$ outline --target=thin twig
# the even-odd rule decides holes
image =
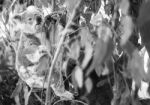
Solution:
[[[43,104],[44,104],[43,100],[35,93],[34,92],[34,96]]]
[[[10,5],[9,10],[10,11],[17,1],[18,0],[13,0],[12,4]]]
[[[45,105],[49,105],[52,103],[49,104],[48,102],[50,99],[49,100],[50,91],[51,77],[54,67],[60,52],[62,46],[66,35],[68,29],[75,15],[76,9],[79,5],[80,3],[80,1],[79,1],[76,6],[73,12],[71,17],[69,19],[65,28],[61,34],[60,40],[58,44],[58,46],[55,53],[54,58],[51,65],[48,77],[48,83],[46,95],[46,100]]]
[[[55,5],[55,0],[51,0],[52,2],[52,12],[55,11],[55,7],[56,3]]]

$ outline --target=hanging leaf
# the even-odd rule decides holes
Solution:
[[[102,64],[106,62],[105,61],[109,59],[112,54],[114,47],[113,41],[112,38],[112,34],[110,29],[104,25],[105,26],[100,26],[97,31],[98,35],[99,35],[99,39],[96,40],[94,48],[93,60],[92,63],[88,69],[86,75],[89,75],[94,69],[95,68],[102,68]],[[103,69],[95,69],[99,76],[101,74]]]
[[[97,66],[95,67],[95,71],[98,77],[99,76],[100,77],[104,69],[102,65]]]
[[[84,28],[82,28],[79,34],[81,36],[81,40],[80,43],[81,41],[81,46],[84,46],[82,47],[86,46],[87,43],[92,44],[93,40],[94,42],[93,36],[90,32],[88,28],[86,27]]]
[[[146,80],[146,74],[145,76],[144,66],[142,58],[139,54],[137,50],[136,50],[132,53],[132,57],[133,58],[129,59],[127,67],[128,71],[128,73],[129,71],[132,77],[134,81],[135,80],[136,85],[139,86],[141,85],[141,81],[144,80]]]
[[[104,76],[109,74],[109,70],[107,66],[105,66],[103,70],[102,75]],[[111,69],[113,69],[112,67]]]
[[[25,103],[23,104],[28,105],[29,101],[29,98],[31,94],[32,90],[31,88],[29,92],[29,90],[27,86],[24,86],[23,90],[24,88],[24,95]]]
[[[129,10],[129,6],[130,6],[129,4],[129,0],[121,0],[119,7],[120,7],[122,14],[127,15]]]
[[[84,50],[85,55],[81,65],[82,69],[85,69],[91,59],[93,55],[93,48],[91,44],[90,43],[86,43],[85,46],[85,52]]]
[[[70,14],[71,13],[72,13],[75,8],[77,4],[79,4],[81,0],[66,0],[65,3],[66,6]]]
[[[70,48],[69,51],[70,49],[69,56],[69,57],[75,59],[76,61],[79,57],[80,52],[80,48],[79,41],[77,39],[76,41],[72,43]]]
[[[112,58],[110,58],[110,59],[106,61],[104,71],[103,69],[102,75],[104,75],[102,76],[107,75],[114,71],[114,62]]]
[[[90,93],[92,91],[93,87],[93,83],[91,79],[89,78],[87,78],[85,82],[85,86],[88,93]]]
[[[101,66],[101,65],[103,61],[103,59],[106,53],[107,49],[107,43],[104,43],[104,41],[100,39],[97,39],[96,44],[94,50],[93,60],[91,65],[89,69],[88,70],[86,75],[88,75],[93,71],[95,67],[97,67]]]
[[[132,18],[129,16],[124,16],[126,17],[122,17],[121,22],[122,28],[122,32],[123,34],[121,36],[121,45],[123,45],[127,42],[131,35],[133,30],[133,25]]]
[[[93,55],[93,48],[92,44],[94,41],[92,34],[90,33],[87,27],[86,28],[82,28],[82,29],[79,34],[81,37],[81,42],[80,40],[81,46],[81,47],[85,47],[84,53],[85,53],[84,59],[83,60],[81,66],[83,69],[83,71],[86,66],[87,66]]]
[[[139,16],[137,20],[138,23],[138,27],[140,31],[141,35],[142,42],[145,46],[148,52],[148,53],[150,57],[150,41],[149,43],[150,38],[149,33],[150,35],[150,28],[149,30],[150,24],[150,16],[149,12],[150,8],[150,1],[145,2],[147,1],[143,2],[143,4],[142,4],[139,12]]]
[[[20,100],[19,96],[15,96],[14,101],[15,99],[16,105],[22,105],[20,104]]]
[[[81,68],[77,66],[75,70],[75,79],[77,83],[79,88],[82,88],[83,84],[83,72]]]

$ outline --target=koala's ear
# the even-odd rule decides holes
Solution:
[[[23,19],[23,17],[24,11],[23,13],[19,13],[14,15],[12,19],[13,23],[18,24],[16,23],[21,23]]]

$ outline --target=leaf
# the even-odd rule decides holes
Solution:
[[[102,26],[100,26],[97,31],[97,32],[99,36],[100,37],[96,40],[94,48],[93,60],[91,65],[90,66],[87,71],[86,76],[90,74],[94,69],[95,68],[101,68],[100,65],[101,67],[103,63],[109,59],[110,59],[110,57],[112,54],[114,47],[113,41],[112,38],[112,34],[110,29],[104,25]],[[99,76],[102,72],[102,69],[95,69]]]
[[[93,55],[93,48],[92,44],[94,41],[94,40],[91,33],[90,33],[88,28],[86,27],[87,28],[82,28],[82,29],[79,34],[81,37],[81,42],[80,40],[81,46],[81,47],[85,47],[84,53],[85,53],[84,59],[83,60],[81,66],[83,69],[83,71],[86,66],[87,66]]]
[[[139,11],[139,15],[137,20],[138,24],[138,26],[142,26],[150,20],[150,16],[149,12],[150,8],[150,1],[145,2],[147,1],[143,2],[141,6]]]
[[[71,13],[72,13],[75,8],[77,4],[79,4],[81,0],[66,0],[65,3],[66,6],[70,14]]]
[[[53,89],[54,93],[62,99],[64,99],[69,100],[67,99],[72,100],[74,98],[72,93],[71,93],[68,91],[64,90],[64,88],[58,87],[54,88],[56,87],[53,85],[51,85],[52,89]]]
[[[86,43],[85,46],[85,52],[84,50],[85,55],[81,65],[82,69],[85,69],[91,59],[93,55],[93,48],[91,44],[90,43]]]
[[[130,94],[131,94],[129,89],[127,85],[129,84],[126,84],[125,89],[123,93],[121,93],[121,96],[120,105],[129,105],[130,104],[130,100],[129,102],[130,98]]]
[[[20,100],[19,96],[15,96],[14,100],[15,100],[16,105],[22,105],[20,104]]]
[[[99,13],[95,14],[92,14],[90,22],[92,25],[99,26],[101,23],[103,19],[102,15]]]
[[[140,99],[150,99],[150,97],[149,92],[148,94],[149,83],[147,83],[143,81],[141,81],[141,87],[138,92],[138,95]]]
[[[0,84],[3,80],[1,74],[0,76]]]
[[[95,67],[95,71],[98,77],[99,76],[100,77],[104,69],[102,66],[103,65],[99,65]]]
[[[20,78],[17,83],[17,85],[13,91],[13,92],[10,97],[13,98],[16,96],[18,96],[21,91],[23,87],[23,82]]]
[[[74,98],[72,93],[66,90],[65,91],[65,87],[60,73],[55,71],[53,71],[51,79],[51,86],[55,94],[56,95],[62,99],[64,99],[69,100],[67,99],[72,100]]]
[[[139,28],[142,41],[142,42],[145,46],[148,52],[148,53],[150,57],[150,41],[149,43],[150,38],[149,33],[150,35],[150,29],[149,31],[150,23],[150,16],[149,12],[150,8],[150,2],[148,1],[146,2],[144,2],[141,6],[139,13],[139,16],[137,20],[138,24],[138,28]]]
[[[106,13],[107,11],[106,12],[106,7],[109,1],[107,3],[103,0],[101,1],[101,5],[98,11],[100,14],[101,12],[101,14],[103,18],[103,19],[107,19],[109,21],[110,20],[110,16]]]
[[[76,41],[72,43],[70,48],[69,51],[70,49],[69,56],[69,57],[75,59],[76,61],[79,57],[80,52],[80,48],[79,41],[77,39]]]
[[[49,7],[42,6],[43,14],[44,12],[44,17],[45,17],[52,13],[52,7],[51,6],[47,6]]]
[[[131,35],[133,30],[133,25],[132,18],[130,16],[126,16],[122,18],[121,22],[122,28],[122,32],[123,34],[121,36],[121,45],[123,45],[127,42]]]
[[[30,92],[27,86],[23,86],[25,87],[22,89],[24,89],[24,93],[25,105],[28,105],[30,94],[31,96],[32,89],[30,89]]]
[[[48,1],[49,0],[36,0],[35,2],[34,0],[34,5],[36,5],[36,6],[41,8],[42,6],[47,7],[50,5]]]
[[[128,72],[130,72],[133,79],[134,80],[135,80],[136,85],[139,86],[141,85],[141,81],[144,80],[146,80],[146,74],[145,76],[144,66],[142,58],[139,54],[137,50],[135,50],[132,54],[132,58],[129,59],[127,67]]]
[[[83,84],[83,72],[81,68],[77,66],[75,70],[75,74],[73,75],[75,75],[75,79],[77,83],[79,88],[82,88]]]
[[[126,15],[127,14],[128,14],[130,4],[129,6],[129,0],[121,0],[119,7],[120,7],[122,14]]]
[[[91,92],[93,87],[93,83],[91,79],[89,78],[87,78],[85,82],[85,86],[88,93],[90,93]]]
[[[81,41],[81,46],[84,47],[85,47],[87,43],[92,44],[93,40],[94,42],[93,36],[90,32],[88,28],[86,27],[84,28],[82,28],[79,34],[81,36],[81,40],[80,43]]]
[[[102,76],[107,75],[114,71],[114,61],[111,57],[107,62],[106,60],[104,71],[103,69],[102,75],[104,75]]]
[[[149,71],[149,56],[147,51],[145,51],[143,56],[144,60],[144,67],[145,73],[148,73]]]
[[[103,77],[104,76],[109,74],[109,70],[107,66],[106,65],[102,73]],[[113,69],[112,67],[111,69]]]
[[[144,69],[146,76],[147,83],[148,82],[150,82],[150,59],[148,53],[148,52],[145,47],[141,49],[140,54],[143,58],[144,65]]]
[[[85,74],[88,75],[92,72],[95,67],[101,66],[101,65],[103,61],[103,59],[106,53],[107,49],[107,44],[105,43],[104,42],[102,39],[97,39],[94,50],[93,60],[92,63],[88,69],[87,73]]]

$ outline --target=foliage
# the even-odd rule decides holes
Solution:
[[[143,80],[148,83],[150,82],[149,69],[149,57],[150,53],[149,42],[149,24],[150,22],[148,10],[149,10],[150,2],[146,0],[140,1],[142,0],[13,0],[15,1],[6,0],[1,3],[0,33],[2,41],[0,43],[0,88],[6,87],[0,91],[0,104],[4,104],[4,98],[11,98],[11,104],[24,105],[36,104],[55,105],[63,105],[68,104],[72,105],[76,104],[103,105],[142,105],[138,97],[143,97],[138,94],[142,85]],[[149,93],[145,96],[149,97]],[[6,90],[9,90],[7,94]]]

